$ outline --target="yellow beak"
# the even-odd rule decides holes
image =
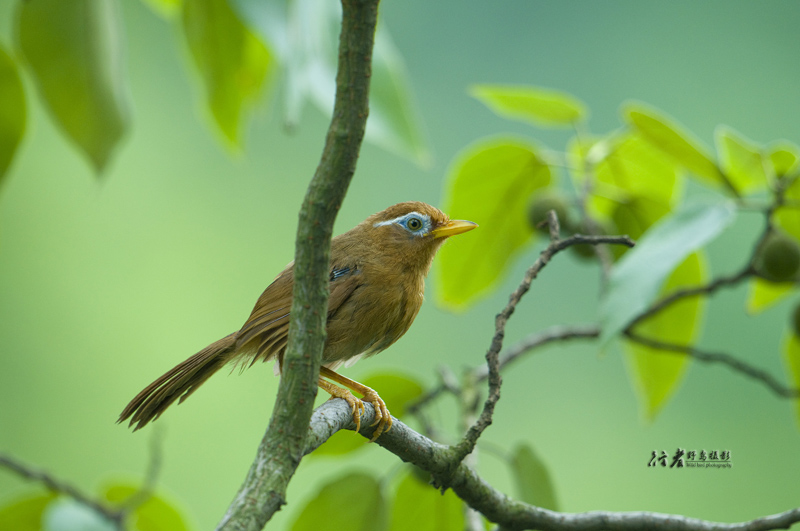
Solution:
[[[431,235],[435,238],[447,237],[467,232],[479,226],[477,224],[470,221],[460,220],[450,220],[445,224],[431,231]]]

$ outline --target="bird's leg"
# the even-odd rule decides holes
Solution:
[[[318,386],[331,395],[331,399],[336,398],[340,398],[346,401],[351,408],[354,421],[356,424],[356,432],[360,431],[360,417],[364,410],[364,406],[362,401],[354,396],[349,390],[338,386],[319,377]]]
[[[330,379],[362,395],[364,400],[372,404],[374,408],[376,418],[372,425],[377,425],[370,442],[374,442],[382,433],[389,431],[392,425],[392,418],[387,408],[385,403],[374,390],[360,383],[343,376],[326,367],[320,367],[320,375]],[[360,424],[360,418],[356,422],[358,427]],[[329,392],[327,388],[324,387],[320,384],[322,388]],[[347,390],[339,388],[343,391]]]

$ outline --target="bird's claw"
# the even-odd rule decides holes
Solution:
[[[375,419],[371,426],[377,426],[374,431],[370,441],[373,442],[382,434],[390,430],[393,422],[391,415],[385,403],[375,391],[370,388],[364,395],[363,400],[367,401],[373,406],[375,413]]]

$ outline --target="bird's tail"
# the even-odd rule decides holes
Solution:
[[[122,412],[117,422],[122,422],[130,418],[130,426],[134,426],[134,432],[160,416],[175,400],[179,399],[181,403],[212,375],[230,360],[235,352],[236,333],[227,336],[212,344],[176,366],[153,382],[139,393],[126,407]]]

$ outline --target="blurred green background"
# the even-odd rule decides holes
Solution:
[[[58,132],[36,98],[30,98],[30,126],[0,197],[0,448],[92,492],[113,479],[140,480],[145,472],[151,428],[134,434],[113,422],[130,397],[168,368],[241,325],[261,291],[292,257],[297,210],[320,154],[328,119],[309,107],[294,135],[284,134],[276,101],[265,97],[260,114],[248,127],[245,150],[233,156],[220,145],[200,100],[196,74],[186,67],[186,51],[168,23],[136,0],[122,3],[127,41],[127,70],[133,104],[133,127],[101,182]],[[799,5],[793,1],[621,2],[505,2],[385,0],[380,12],[405,59],[435,159],[427,169],[365,144],[353,184],[337,221],[337,234],[390,204],[411,199],[440,204],[448,163],[460,149],[482,136],[507,132],[530,136],[553,148],[562,149],[569,133],[536,130],[498,118],[465,92],[471,83],[514,83],[538,85],[571,92],[590,105],[592,131],[605,132],[618,126],[618,105],[633,97],[666,110],[710,145],[714,126],[724,122],[758,142],[784,138],[800,143]],[[642,423],[618,348],[601,357],[591,344],[553,346],[523,360],[505,375],[503,394],[485,441],[509,450],[515,441],[530,440],[550,469],[563,510],[664,511],[719,521],[739,521],[789,509],[799,505],[800,436],[793,404],[723,367],[693,364],[679,392],[652,424]],[[186,512],[195,529],[210,529],[221,517],[243,479],[265,427],[278,382],[266,364],[238,374],[216,376],[186,402],[162,417],[164,460],[158,488]],[[516,264],[498,292],[462,315],[446,314],[429,299],[409,333],[388,351],[345,372],[356,380],[380,370],[400,370],[433,385],[438,364],[457,370],[482,364],[498,312],[536,252],[531,251]],[[562,255],[543,272],[509,324],[507,344],[553,324],[593,322],[595,318],[599,270]],[[745,288],[720,292],[711,302],[700,346],[733,354],[784,378],[779,352],[791,299],[754,318],[744,315]],[[288,491],[288,504],[270,524],[278,530],[290,526],[305,497],[345,469],[372,470],[388,477],[399,466],[395,456],[371,446],[350,460],[305,459]],[[737,269],[760,227],[760,216],[746,214],[708,250],[714,273]],[[646,467],[652,451],[674,452],[676,448],[731,451],[731,470],[674,470]],[[495,487],[514,495],[513,484],[503,461],[491,452],[480,453],[480,473]],[[0,501],[36,488],[0,471]],[[10,48],[12,1],[0,2],[0,41]],[[434,418],[449,433],[456,427],[455,409],[447,400]]]

